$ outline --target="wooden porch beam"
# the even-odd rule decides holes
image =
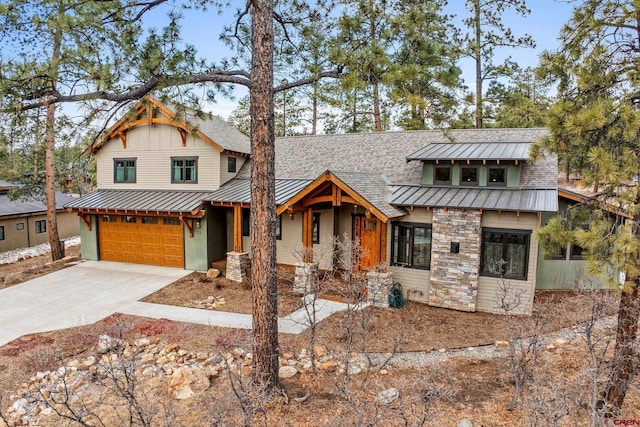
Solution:
[[[313,212],[311,208],[308,208],[303,214],[303,242],[304,252],[303,261],[309,263],[313,261]]]
[[[194,221],[192,218],[191,221],[189,221],[185,218],[182,216],[179,217],[181,221],[187,228],[189,232],[189,237],[193,237],[194,233],[193,231],[194,225],[193,223]]]
[[[332,206],[334,206],[338,207],[342,205],[342,189],[339,187],[333,184],[332,189],[332,193],[333,199]]]

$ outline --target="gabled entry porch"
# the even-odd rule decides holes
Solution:
[[[346,236],[354,242],[355,248],[351,254],[332,253],[331,267],[353,267],[357,270],[369,270],[387,262],[387,226],[389,219],[382,211],[352,187],[354,183],[365,181],[369,175],[359,174],[355,178],[353,173],[343,174],[327,171],[286,202],[278,207],[277,214],[292,218],[297,215],[302,215],[302,231],[303,263],[313,263],[318,261],[314,254],[314,244],[320,244],[321,235],[329,235],[331,239]],[[330,215],[331,219],[332,229],[327,231],[320,229],[322,215]],[[344,265],[347,261],[353,265],[348,266]],[[339,251],[341,248],[332,248]]]

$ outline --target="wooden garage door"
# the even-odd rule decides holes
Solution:
[[[99,224],[98,228],[100,259],[105,260],[143,264],[178,267],[184,268],[184,243],[182,222],[175,218],[167,218],[109,215],[101,215],[98,219]]]

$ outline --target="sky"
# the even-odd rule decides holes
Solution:
[[[570,18],[573,7],[576,2],[568,0],[528,0],[527,4],[531,11],[530,15],[522,17],[512,13],[505,14],[502,21],[518,36],[526,34],[531,35],[536,43],[536,49],[504,49],[496,52],[496,63],[509,56],[523,67],[537,66],[539,54],[543,51],[556,49],[558,45],[557,38],[563,25]],[[216,62],[231,55],[219,37],[224,26],[234,22],[234,13],[238,6],[245,3],[232,0],[232,5],[219,13],[214,9],[207,11],[184,11],[182,26],[183,39],[196,47],[200,56]],[[215,114],[226,118],[236,106],[237,100],[247,93],[245,88],[239,88],[234,91],[235,99],[219,98],[216,104],[212,104],[207,109]],[[470,91],[474,91],[474,66],[471,60],[461,60],[460,65],[463,72],[463,78]],[[160,7],[152,12],[145,20],[148,26],[161,27],[166,20],[167,7]],[[461,17],[465,15],[464,0],[450,0],[444,12],[458,16],[454,19],[458,25]]]

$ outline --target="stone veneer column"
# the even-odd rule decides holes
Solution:
[[[249,264],[249,254],[246,252],[228,252],[227,254],[226,277],[227,279],[238,282],[242,282],[246,280],[246,270]]]
[[[308,263],[300,262],[296,264],[294,282],[293,291],[305,294],[314,293],[315,285],[318,279],[318,263]]]
[[[476,308],[476,303],[480,262],[481,240],[481,212],[477,210],[448,209],[436,208],[433,212],[431,260],[429,296],[428,304],[433,306],[473,312]],[[459,253],[451,253],[451,242],[459,242]]]
[[[387,272],[385,273],[372,271],[367,273],[367,300],[372,306],[388,308],[389,307],[388,298],[389,291],[392,285],[393,280],[392,273]]]

